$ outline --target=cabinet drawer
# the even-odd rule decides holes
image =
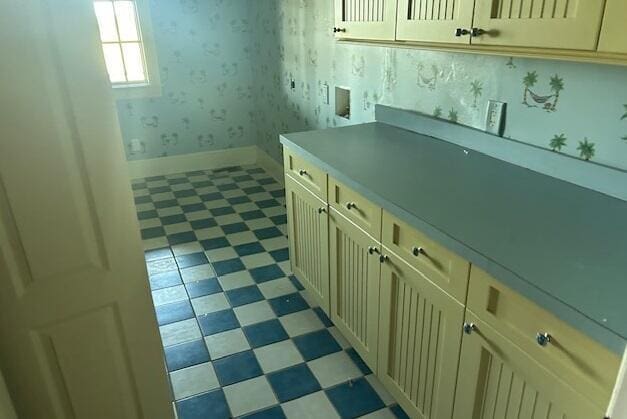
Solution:
[[[379,239],[381,232],[381,217],[382,209],[378,206],[369,201],[359,194],[342,184],[332,177],[329,177],[329,204],[340,213],[360,227],[374,238]]]
[[[469,262],[438,244],[404,222],[391,215],[388,211],[383,211],[382,244],[391,250],[445,291],[461,302],[465,303],[468,284],[468,279],[470,266]]]
[[[284,171],[291,176],[313,193],[325,201],[327,200],[327,174],[312,163],[295,154],[290,150],[286,148],[284,151]]]
[[[588,395],[592,401],[601,406],[606,406],[614,385],[620,362],[619,357],[560,320],[550,313],[499,282],[474,265],[471,272],[468,299],[468,309],[530,355],[544,367],[561,377],[580,393]],[[538,342],[538,334],[550,334],[550,341],[542,345]]]

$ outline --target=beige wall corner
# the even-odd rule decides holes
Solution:
[[[257,165],[264,169],[270,175],[281,184],[285,183],[284,175],[283,164],[273,158],[261,148],[257,146],[257,157],[256,161]]]

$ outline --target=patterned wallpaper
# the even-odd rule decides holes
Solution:
[[[255,0],[253,20],[256,33],[253,43],[257,108],[255,125],[257,129],[258,144],[276,158],[280,158],[278,133],[338,126],[374,120],[374,103],[415,110],[481,129],[484,125],[487,101],[493,99],[508,102],[505,137],[609,166],[627,169],[627,67],[552,61],[339,44],[334,41],[330,30],[333,26],[333,1],[309,0]],[[331,87],[331,104],[335,85],[351,88],[351,121],[334,116],[334,106],[324,103],[321,89],[327,82]],[[296,89],[290,89],[290,78],[296,79]]]
[[[149,0],[149,4],[162,84],[162,97],[118,101],[118,112],[128,160],[145,159],[251,145],[256,142],[251,122],[254,109],[253,92],[253,69],[251,65],[251,26],[248,18],[250,2],[246,0]],[[130,141],[134,138],[141,140],[141,151],[131,151]]]

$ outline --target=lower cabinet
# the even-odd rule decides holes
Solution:
[[[461,341],[464,306],[436,286],[398,257],[384,250],[381,271],[379,337],[378,377],[411,418],[447,419],[452,417],[457,371]]]
[[[514,418],[529,419],[565,418],[572,419],[601,419],[605,416],[603,410],[575,391],[559,377],[543,367],[537,361],[482,321],[468,310],[465,322],[474,326],[463,339],[462,352],[460,362],[458,387],[454,411],[454,419]]]
[[[328,314],[330,305],[328,258],[328,208],[327,203],[322,201],[308,190],[290,177],[286,175],[286,202],[288,218],[288,229],[290,256],[292,271],[323,310]]]
[[[378,326],[379,318],[379,289],[381,264],[379,260],[379,241],[373,238],[332,208],[329,217],[330,283],[331,287],[331,320],[373,371],[377,368]]]

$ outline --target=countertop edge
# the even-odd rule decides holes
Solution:
[[[525,280],[516,274],[430,224],[393,203],[383,198],[320,159],[289,139],[284,135],[280,135],[280,143],[293,150],[306,159],[314,163],[331,175],[385,210],[419,230],[457,254],[484,270],[497,279],[540,306],[546,309],[571,326],[604,345],[608,349],[621,356],[624,352],[627,342],[624,338],[578,311],[574,308]]]

